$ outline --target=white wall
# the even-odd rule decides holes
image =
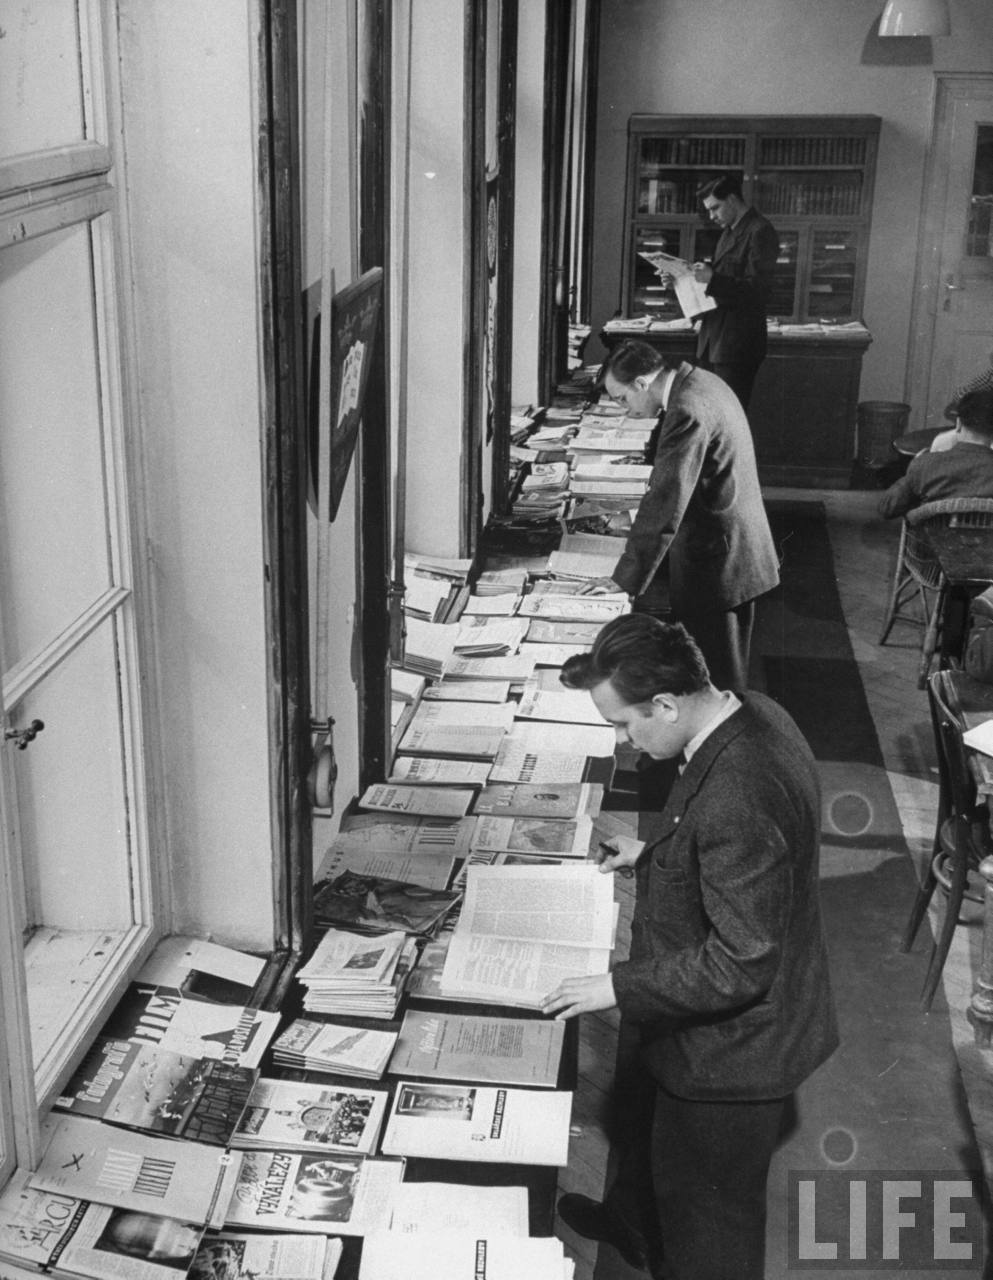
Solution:
[[[412,67],[411,92],[410,228],[408,338],[409,365],[407,386],[408,444],[407,549],[442,556],[460,556],[461,492],[460,473],[464,414],[463,371],[469,335],[465,304],[464,167],[463,142],[464,98],[463,6],[460,0],[411,0]]]
[[[882,117],[864,317],[874,339],[864,360],[860,398],[903,400],[924,162],[930,132],[935,71],[993,70],[993,27],[988,0],[950,0],[953,34],[948,38],[879,40],[876,31],[883,0],[686,0],[604,0],[601,27],[592,313],[594,334],[619,306],[628,118],[633,112],[701,114],[873,114]]]
[[[539,310],[541,282],[542,152],[542,133],[544,122],[544,85],[545,10],[543,5],[526,2],[520,6],[517,73],[513,315],[513,349],[510,398],[515,406],[535,404],[538,396]]]
[[[120,17],[128,193],[132,218],[140,405],[148,465],[151,575],[161,663],[160,703],[166,767],[165,802],[177,931],[210,934],[229,945],[267,949],[273,944],[273,891],[263,567],[259,340],[254,162],[256,146],[249,0],[120,0]]]

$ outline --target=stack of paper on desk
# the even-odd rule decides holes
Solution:
[[[469,679],[447,678],[443,675],[441,680],[429,686],[425,693],[426,701],[452,701],[498,703],[507,703],[511,689],[511,680],[485,679]],[[481,662],[492,661],[499,661],[499,659],[480,659]]]
[[[567,1161],[572,1094],[568,1092],[539,1091],[460,1084],[399,1081],[383,1136],[382,1149],[385,1154],[430,1157],[477,1162],[564,1166]]]
[[[342,1240],[325,1235],[241,1233],[207,1231],[202,1240],[189,1275],[189,1280],[333,1280],[343,1249]]]
[[[523,596],[520,609],[521,616],[544,619],[602,624],[631,611],[631,605],[626,593],[612,593],[608,595],[588,595],[540,593]]]
[[[474,794],[473,790],[436,786],[408,786],[379,783],[366,789],[359,801],[362,808],[375,811],[425,816],[458,818],[464,816],[468,811]]]
[[[306,1019],[296,1019],[273,1043],[273,1056],[275,1063],[292,1068],[375,1079],[381,1078],[397,1041],[397,1032],[362,1028]]]
[[[575,1263],[566,1257],[562,1243],[555,1237],[512,1236],[490,1231],[426,1232],[410,1237],[398,1231],[369,1235],[364,1241],[358,1280],[470,1280],[564,1280],[570,1280],[575,1274]]]
[[[558,1078],[565,1028],[565,1022],[534,1018],[511,1018],[473,1015],[446,1011],[407,1009],[390,1066],[391,1074],[533,1087],[554,1088]]]
[[[528,630],[527,621],[516,618],[501,618],[489,619],[484,617],[474,618],[470,616],[464,619],[459,625],[454,647],[456,653],[478,657],[494,657],[515,653]]]
[[[465,900],[450,943],[441,980],[442,992],[475,996],[482,1001],[536,1008],[564,977],[607,973],[616,918],[611,877],[601,874],[592,862],[551,867],[468,867]]]
[[[306,989],[303,1004],[305,1011],[386,1019],[394,1016],[416,959],[416,940],[402,934],[403,940],[396,952],[391,944],[384,954],[389,963],[380,975],[367,978],[360,974],[330,974],[300,971],[298,977]],[[376,936],[393,938],[393,934]]]
[[[523,682],[531,673],[535,664],[534,658],[513,654],[489,657],[472,657],[454,653],[444,666],[441,677],[444,682],[467,681]]]
[[[445,663],[452,655],[459,629],[457,625],[429,622],[409,615],[405,620],[404,667],[412,673],[428,677],[439,676]]]
[[[88,1280],[112,1280],[126,1275],[129,1280],[178,1280],[192,1264],[204,1228],[189,1222],[148,1213],[140,1214],[70,1196],[32,1189],[28,1184],[29,1172],[18,1168],[0,1194],[0,1261],[3,1275],[14,1274],[7,1269],[18,1267],[17,1274],[47,1273],[62,1277],[84,1277]],[[123,1257],[114,1241],[125,1234],[125,1227],[139,1225],[150,1246],[143,1257]]]
[[[394,784],[429,785],[478,786],[486,782],[490,767],[488,762],[446,758],[408,755],[397,757],[394,761],[387,781]]]

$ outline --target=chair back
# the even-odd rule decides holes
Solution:
[[[976,784],[969,766],[967,753],[962,736],[965,725],[955,707],[955,700],[949,672],[941,670],[930,675],[927,685],[931,718],[938,761],[940,792],[939,810],[942,816],[952,816],[969,821],[977,802]]]
[[[906,515],[908,539],[912,536],[937,564],[949,584],[973,585],[993,582],[993,498],[958,498],[923,504]]]

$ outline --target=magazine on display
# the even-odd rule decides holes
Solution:
[[[593,833],[592,820],[587,814],[571,820],[564,819],[531,817],[507,817],[487,815],[480,817],[472,850],[489,850],[581,859],[588,857]]]
[[[375,933],[382,933],[398,930],[420,936],[430,934],[444,917],[460,900],[461,895],[454,891],[430,889],[420,885],[347,871],[330,881],[323,881],[314,889],[313,908],[315,920],[322,925],[343,926],[349,929]]]
[[[176,1280],[190,1267],[204,1231],[203,1225],[91,1202],[63,1194],[33,1189],[28,1184],[29,1172],[17,1169],[0,1195],[0,1275],[6,1271],[8,1264],[24,1268],[26,1272],[88,1277],[94,1280]]]
[[[211,1144],[227,1145],[243,1112],[259,1071],[208,1058],[192,1058],[131,1041],[99,1037],[54,1104],[52,1110],[101,1119],[106,1122],[171,1137],[181,1137]]]
[[[596,817],[601,808],[604,789],[601,785],[582,782],[571,782],[552,788],[540,785],[492,783],[483,787],[474,801],[473,812],[477,815],[574,819],[584,815]]]
[[[308,1154],[271,1150],[242,1152],[241,1176],[230,1203],[226,1227],[252,1227],[270,1231],[325,1231],[330,1234],[359,1235],[389,1227],[394,1193],[403,1179],[405,1161],[346,1154]]]
[[[305,1152],[338,1151],[369,1153],[374,1150],[385,1111],[388,1096],[386,1092],[338,1085],[325,1085],[263,1077],[257,1081],[231,1144],[236,1149],[279,1149]]]
[[[487,1083],[553,1088],[557,1082],[565,1029],[565,1022],[542,1019],[493,1017],[442,1011],[407,1009],[389,1068],[392,1074]]]
[[[441,1158],[475,1162],[562,1166],[567,1164],[572,1093],[493,1087],[466,1084],[402,1081],[398,1082],[381,1144],[384,1154]]]
[[[189,1140],[178,1141],[120,1128],[86,1117],[52,1115],[45,1124],[43,1136],[49,1138],[38,1169],[29,1176],[30,1187],[122,1208],[174,1218],[202,1225],[221,1226],[239,1171],[241,1155]]]
[[[226,1231],[208,1231],[202,1239],[189,1274],[190,1280],[332,1280],[342,1255],[342,1242],[339,1238],[325,1235],[242,1233]]]
[[[190,1057],[205,1057],[247,1067],[257,1067],[278,1025],[279,1013],[185,997],[177,987],[135,981],[130,984],[102,1029],[106,1037],[131,1040]]]
[[[408,1181],[401,1184],[396,1194],[390,1231],[406,1234],[468,1230],[522,1236],[529,1234],[528,1189],[523,1186],[499,1186]]]
[[[434,847],[419,852],[383,851],[344,848],[336,842],[324,856],[315,876],[315,887],[322,883],[331,881],[347,871],[407,882],[441,890],[447,887],[458,856],[454,853]]]
[[[295,1020],[273,1043],[273,1057],[280,1065],[311,1071],[320,1071],[377,1080],[381,1078],[397,1041],[398,1032],[361,1028],[302,1018]]]

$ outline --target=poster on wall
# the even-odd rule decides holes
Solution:
[[[382,301],[382,268],[377,267],[368,271],[355,282],[334,294],[331,303],[330,382],[330,450],[328,483],[329,489],[329,521],[335,519],[350,468],[362,416],[374,348],[378,333]],[[315,318],[312,344],[311,387],[311,453],[314,471],[312,478],[315,494],[319,492],[316,469],[320,455],[318,414],[319,378],[325,372],[320,366],[322,316]]]
[[[495,401],[495,380],[496,322],[498,287],[498,209],[499,169],[488,170],[486,181],[486,251],[487,273],[487,328],[485,366],[486,404],[486,441],[492,440],[494,431]]]

